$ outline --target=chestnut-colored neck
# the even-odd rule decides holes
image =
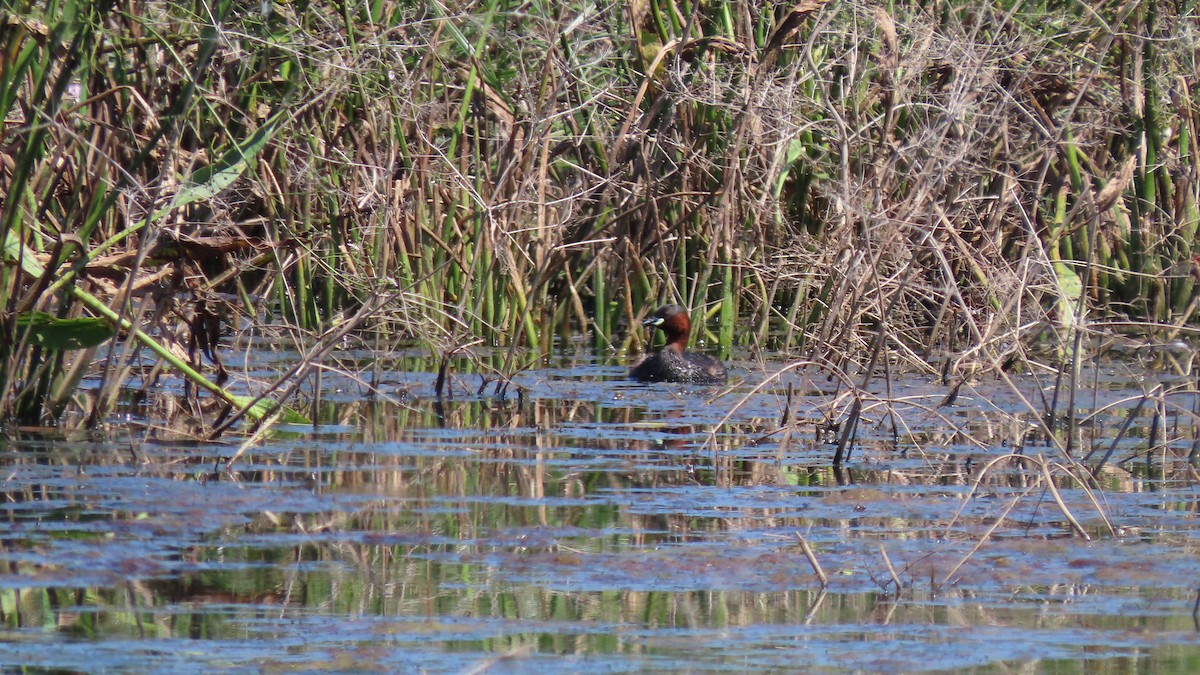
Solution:
[[[690,331],[690,320],[686,312],[677,312],[666,317],[660,327],[666,337],[666,348],[671,348],[682,353],[686,348]]]

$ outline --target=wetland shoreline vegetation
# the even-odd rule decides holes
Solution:
[[[1194,2],[720,2],[709,0],[402,2],[15,0],[0,8],[0,433],[5,471],[0,540],[0,668],[248,672],[299,668],[402,672],[654,671],[1200,671],[1199,390],[1193,364],[1197,314],[1197,84],[1200,26]],[[642,319],[671,303],[690,311],[693,351],[719,352],[729,367],[727,386],[640,384],[626,378],[646,339]]]
[[[641,347],[635,325],[661,301],[678,301],[706,320],[704,340],[727,356],[734,347],[787,354],[864,386],[880,365],[938,375],[954,391],[977,374],[1014,368],[1059,374],[1045,428],[1052,428],[1094,346],[1120,331],[1170,341],[1197,319],[1197,55],[1200,35],[1194,2],[824,2],[766,4],[633,0],[617,3],[13,2],[0,16],[0,418],[18,424],[101,423],[130,382],[153,383],[165,366],[237,407],[317,389],[321,358],[349,338],[380,352],[418,343],[445,364],[483,344],[496,359],[472,358],[472,366],[502,391],[509,378],[551,350],[557,336],[589,334],[595,348],[608,354]],[[268,387],[227,371],[218,342],[228,327],[291,342],[307,358]],[[268,417],[274,406],[258,403],[251,416]]]

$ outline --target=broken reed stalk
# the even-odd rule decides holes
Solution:
[[[965,555],[948,571],[941,581],[941,585],[948,584],[960,568],[989,540],[991,536],[1005,521],[1009,512],[1027,495],[1037,486],[1033,485],[1027,488],[1008,503],[966,555]],[[957,519],[958,513],[947,528],[947,534],[950,528]]]
[[[811,625],[816,620],[818,611],[828,596],[828,587],[822,586],[817,596],[806,611],[802,625]]]
[[[444,352],[439,360],[434,390],[435,398],[440,400],[444,397],[452,399],[453,395],[452,386],[448,386],[450,374],[450,361],[457,354],[478,345],[484,341],[481,339],[477,339],[467,343],[458,345]],[[486,380],[480,388],[480,394],[487,384]],[[499,385],[496,394],[500,394]]]
[[[853,441],[857,436],[857,432],[862,410],[862,397],[855,392],[850,410],[842,424],[842,431],[831,462],[834,467],[842,467],[849,458]]]
[[[829,580],[826,574],[822,568],[814,552],[809,544],[800,532],[796,530],[795,534],[802,551],[821,583],[822,589],[828,588]]]
[[[1009,454],[995,458],[983,467],[967,494],[963,497],[963,502],[946,528],[944,537],[948,538],[951,530],[991,469],[1002,460],[1017,460],[1023,463],[1032,463],[1039,472],[1038,482],[1042,483],[1052,496],[1059,510],[1075,535],[1087,541],[1091,540],[1090,536],[1070,511],[1054,483],[1050,469],[1051,465],[1045,458],[1039,455],[1033,457],[1015,454]],[[1034,483],[1010,502],[974,546],[971,551],[960,560],[943,579],[942,584],[948,583],[957,570],[989,539],[991,535],[1004,521],[1012,508],[1035,488],[1038,483]],[[1115,533],[1115,529],[1101,508],[1094,494],[1085,482],[1064,468],[1065,472],[1080,485],[1089,498],[1111,533]]]
[[[1075,534],[1085,541],[1091,541],[1091,537],[1082,527],[1070,511],[1063,500],[1061,495],[1054,483],[1053,478],[1050,473],[1048,464],[1044,458],[1039,457],[1037,463],[1041,470],[1042,477],[1055,502],[1063,516],[1067,520]]]
[[[871,354],[863,370],[861,381],[853,391],[854,400],[843,427],[843,431],[836,448],[833,460],[833,467],[841,467],[849,459],[853,442],[856,438],[863,405],[861,392],[866,392],[870,383],[874,376],[874,370],[882,355],[889,323],[886,317],[891,314],[897,302],[904,296],[898,292],[892,296],[885,309],[881,299],[877,299],[880,313],[876,325],[876,333]],[[914,269],[911,265],[906,267],[901,283],[901,289],[905,286]],[[878,270],[872,266],[871,275],[878,280]]]
[[[1085,478],[1075,472],[1087,472],[1086,468],[1079,464],[1063,465],[1046,461],[1049,468],[1057,469],[1072,479],[1088,498],[1095,510],[1096,515],[1101,519],[1110,536],[1116,536],[1117,530],[1109,518],[1093,486],[1095,477],[1089,474]]]
[[[1029,456],[1010,453],[992,459],[982,468],[952,519],[947,525],[944,536],[948,538],[952,528],[993,467],[1001,462],[1014,460],[1024,463],[1032,463],[1035,468],[1039,470],[1040,480],[1047,481],[1047,487],[1064,517],[1068,522],[1073,532],[1088,541],[1090,537],[1070,512],[1052,481],[1052,476],[1049,471],[1050,464],[1042,455]],[[1084,481],[1067,471],[1068,475],[1082,486],[1085,492],[1111,531],[1115,531],[1100,508],[1098,502]]]
[[[848,377],[834,366],[830,364],[814,360],[797,360],[773,372],[739,398],[725,415],[709,431],[704,447],[711,447],[713,452],[716,453],[716,435],[719,430],[724,427],[737,411],[752,400],[755,395],[787,373],[797,369],[813,366],[824,371],[837,378],[848,387],[853,388],[853,383],[849,381]]]
[[[337,326],[330,329],[304,357],[277,378],[273,384],[265,389],[247,405],[210,431],[209,440],[215,440],[272,392],[287,385],[279,399],[283,401],[290,399],[302,384],[308,373],[319,366],[327,355],[339,346],[343,339],[368,319],[374,317],[379,307],[391,301],[394,295],[373,295],[365,301],[362,308],[356,314]],[[282,415],[294,422],[309,422],[275,401],[258,422],[260,426],[269,426]],[[227,462],[227,468],[241,455],[242,449]]]
[[[880,541],[879,548],[882,557],[889,572],[892,581],[895,587],[895,594],[898,598],[902,590],[902,584],[894,567],[886,551],[884,544]]]
[[[222,387],[211,381],[173,353],[164,345],[109,308],[97,298],[76,287],[72,287],[72,294],[93,312],[110,321],[122,330],[129,331],[135,339],[161,359],[167,362],[190,382],[208,391],[238,409],[237,418],[250,413],[256,417],[267,414],[260,405],[268,392],[264,392],[252,400],[231,393]],[[289,410],[279,401],[271,401],[272,411],[276,406],[294,418],[305,419],[298,413]]]
[[[249,449],[253,447],[270,432],[275,423],[279,420],[283,413],[282,409],[277,408],[264,418],[263,424],[257,426],[240,444],[237,451],[224,464],[224,471],[231,471],[233,466]]]
[[[793,430],[793,426],[791,420],[795,397],[795,391],[794,384],[789,382],[787,388],[784,409],[781,415],[779,428],[783,431],[778,444],[777,456],[780,460],[787,455]]]
[[[1161,388],[1161,384],[1155,386],[1151,391],[1141,396],[1133,410],[1127,414],[1125,420],[1117,434],[1109,445],[1108,449],[1100,460],[1092,469],[1093,475],[1097,475],[1100,470],[1105,466],[1115,452],[1116,448],[1140,413],[1146,402],[1152,398],[1156,397]],[[1082,458],[1081,462],[1087,462],[1095,452],[1095,447]]]

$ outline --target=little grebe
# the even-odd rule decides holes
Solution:
[[[691,324],[688,314],[682,306],[672,304],[661,308],[643,322],[644,326],[656,326],[664,332],[666,343],[663,347],[649,355],[630,372],[630,378],[643,382],[676,382],[715,385],[725,384],[727,379],[726,370],[720,361],[710,356],[686,351]]]

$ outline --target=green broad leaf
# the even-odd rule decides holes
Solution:
[[[1078,274],[1074,271],[1073,267],[1061,262],[1055,262],[1054,267],[1059,286],[1060,296],[1063,300],[1076,301],[1080,298],[1082,291],[1082,282]]]
[[[1082,281],[1072,267],[1064,263],[1056,261],[1053,264],[1059,287],[1058,308],[1059,324],[1065,327],[1071,326],[1074,322],[1077,305],[1083,291]]]
[[[38,263],[32,250],[25,246],[16,235],[14,231],[10,229],[5,238],[3,250],[4,260],[11,262],[20,261],[22,269],[31,276],[39,279],[44,273],[44,267]]]
[[[174,210],[188,204],[213,198],[227,188],[249,168],[280,126],[282,111],[273,116],[246,140],[226,152],[215,162],[194,172],[174,197],[168,206],[155,212],[152,219],[157,220]]]
[[[772,190],[774,198],[778,199],[787,180],[793,170],[796,169],[795,163],[801,156],[804,153],[805,147],[804,143],[799,139],[791,139],[785,156],[784,169],[776,180]]]
[[[450,19],[445,12],[440,11],[439,5],[435,3],[430,7],[434,10],[436,19],[440,20],[440,28],[444,29],[462,52],[469,56],[475,55],[475,50],[466,36],[457,26],[458,22]]]
[[[791,164],[801,157],[805,150],[805,145],[803,141],[797,138],[790,140],[785,162],[790,165]]]
[[[21,50],[18,57],[11,59],[9,65],[6,69],[5,78],[0,84],[0,115],[7,119],[14,104],[19,98],[26,80],[24,75],[41,52],[35,40],[30,40]],[[25,40],[25,35],[16,39],[14,46]]]
[[[44,312],[28,312],[17,316],[17,325],[21,331],[28,330],[31,341],[47,349],[62,351],[84,349],[100,345],[113,336],[114,332],[111,322],[102,318],[87,317],[67,319],[59,318]]]
[[[253,421],[259,421],[267,415],[275,402],[267,398],[263,398],[256,403],[246,412],[246,416]],[[311,424],[312,422],[300,413],[286,406],[282,406],[280,421],[286,424]],[[244,408],[253,401],[254,397],[235,395],[230,395],[232,402],[240,408]]]

